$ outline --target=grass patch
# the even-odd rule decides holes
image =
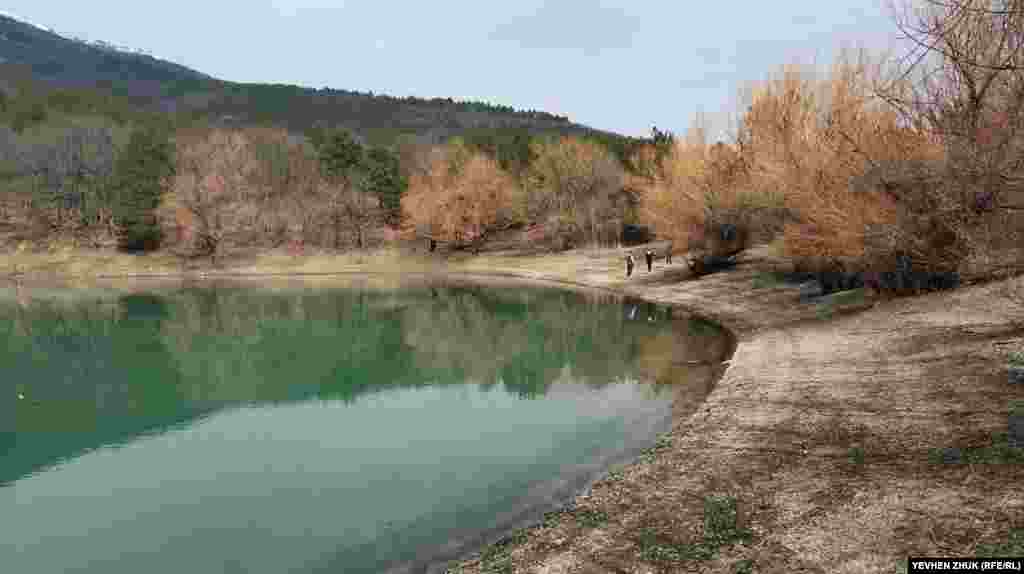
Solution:
[[[541,525],[546,528],[551,528],[558,524],[558,523],[565,511],[561,509],[556,509],[545,513],[542,520]],[[525,532],[524,535],[525,538]]]
[[[481,572],[487,574],[513,574],[515,570],[509,555],[504,554],[499,557],[490,559],[481,563]]]
[[[754,564],[753,560],[749,559],[745,559],[737,562],[734,564],[733,573],[736,574],[753,574],[754,570],[753,569]]]
[[[640,549],[640,558],[652,562],[679,562],[687,560],[710,560],[717,557],[720,549],[737,543],[751,541],[752,533],[738,523],[737,502],[733,496],[709,496],[704,499],[704,520],[703,539],[695,543],[683,544],[664,541],[654,529],[646,528],[641,530],[637,539]]]
[[[627,464],[619,463],[609,468],[606,475],[605,474],[605,479],[609,481],[616,481],[620,480],[624,477]]]
[[[643,450],[641,454],[640,458],[648,462],[654,459],[659,451],[672,447],[672,438],[670,434],[666,433],[658,437],[654,445]]]
[[[693,336],[714,336],[719,334],[722,332],[722,328],[716,324],[708,320],[697,317],[693,317],[687,323],[688,333]]]
[[[758,271],[752,279],[752,289],[756,290],[777,287],[786,283],[786,274],[776,272]]]
[[[999,433],[993,437],[993,441],[991,445],[983,447],[965,448],[934,448],[929,450],[929,461],[933,464],[1024,464],[1024,449],[1010,446],[1008,433]]]
[[[865,462],[865,452],[862,447],[856,446],[858,447],[851,447],[848,451],[848,456],[850,463],[856,466],[863,466]]]
[[[1024,528],[1013,528],[1010,532],[1006,541],[998,544],[987,544],[979,545],[976,551],[976,557],[1015,557],[1024,556]]]
[[[664,450],[672,446],[672,435],[668,433],[658,436],[654,444],[640,451],[640,458],[647,461],[652,460],[659,450]]]
[[[594,528],[608,522],[609,516],[604,512],[599,510],[589,509],[583,509],[577,511],[574,516],[577,524],[582,527],[587,528]]]
[[[519,530],[513,534],[487,547],[481,554],[481,572],[488,574],[512,574],[514,570],[510,552],[515,547],[526,542],[527,538],[525,530]]]
[[[864,304],[866,301],[866,291],[862,288],[842,291],[822,297],[818,304],[817,315],[820,318],[829,318],[841,311],[845,308]]]

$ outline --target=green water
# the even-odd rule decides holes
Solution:
[[[597,476],[610,463],[635,454],[668,427],[672,399],[699,401],[709,389],[707,372],[679,366],[690,360],[720,360],[727,347],[720,331],[700,321],[670,320],[668,310],[621,300],[539,288],[417,284],[393,289],[320,288],[186,287],[111,297],[37,298],[0,301],[0,570],[13,574],[69,573],[129,574],[435,571],[443,562],[543,513]]]

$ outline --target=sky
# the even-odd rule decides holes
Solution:
[[[85,3],[60,0],[6,0],[2,11],[62,35],[137,49],[228,81],[296,84],[401,96],[449,97],[551,112],[592,127],[633,136],[648,136],[653,126],[680,134],[702,113],[715,133],[726,127],[738,108],[740,90],[789,62],[824,66],[843,46],[882,50],[898,46],[891,13],[885,0],[733,0],[729,2],[665,0],[518,0],[514,2],[483,2],[476,0],[391,1],[387,0],[183,0],[156,3],[133,0],[93,0]]]

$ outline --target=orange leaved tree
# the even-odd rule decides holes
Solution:
[[[407,219],[407,223],[416,234],[451,243],[456,248],[479,247],[491,233],[507,227],[518,219],[519,189],[514,179],[500,168],[498,163],[482,154],[472,153],[457,144],[433,150],[424,169],[410,178],[408,190],[401,199],[402,210]]]

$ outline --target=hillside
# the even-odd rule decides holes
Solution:
[[[570,122],[568,118],[538,111],[521,111],[480,102],[460,102],[447,98],[401,98],[336,89],[316,89],[285,85],[225,82],[181,65],[103,43],[68,38],[7,16],[0,15],[0,90],[13,97],[18,91],[15,86],[31,80],[35,98],[40,92],[85,88],[120,100],[136,110],[169,112],[185,118],[232,124],[269,124],[300,132],[320,123],[348,128],[372,143],[386,144],[403,135],[414,136],[420,141],[435,142],[472,130],[506,130],[587,134],[617,140],[618,136]]]

